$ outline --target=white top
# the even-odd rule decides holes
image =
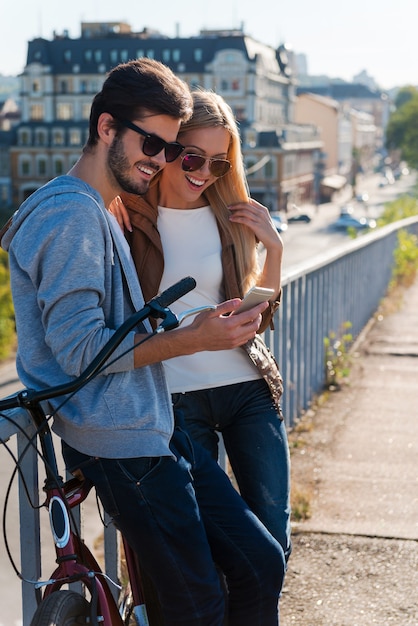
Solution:
[[[225,299],[222,286],[223,274],[221,260],[221,243],[216,220],[210,206],[200,208],[183,210],[158,207],[158,228],[161,238],[165,265],[160,287],[162,291],[182,278],[189,275],[196,279],[197,287],[169,307],[176,313],[207,304],[218,304]],[[260,374],[243,349],[238,348],[233,350],[199,352],[195,354],[177,357],[165,361],[164,365],[169,387],[171,393],[190,391],[227,385],[260,378]],[[183,321],[183,325],[190,324],[193,320],[192,316]]]

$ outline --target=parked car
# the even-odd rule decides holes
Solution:
[[[288,228],[288,225],[286,220],[277,212],[273,213],[271,213],[271,217],[274,224],[278,232],[281,233],[285,232]]]
[[[373,219],[369,219],[365,217],[360,217],[358,218],[351,214],[341,214],[340,216],[332,225],[333,228],[339,230],[346,230],[350,228],[353,228],[357,230],[371,229],[376,227],[376,221]]]
[[[356,195],[356,201],[359,203],[367,204],[369,200],[369,195],[367,192],[363,192]]]
[[[308,213],[301,210],[298,206],[294,205],[293,204],[291,214],[288,216],[287,221],[289,223],[307,223],[311,222],[311,217]]]
[[[287,219],[288,223],[299,223],[303,222],[304,223],[310,223],[312,218],[307,214],[303,213],[300,214],[291,216]]]

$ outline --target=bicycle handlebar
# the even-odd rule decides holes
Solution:
[[[165,319],[169,317],[169,322],[163,330],[172,329],[179,325],[178,318],[168,309],[169,305],[196,287],[196,280],[190,276],[182,279],[145,304],[143,308],[131,315],[115,332],[111,338],[103,347],[93,360],[77,378],[69,382],[42,390],[24,389],[9,397],[0,400],[0,411],[20,407],[27,407],[45,400],[72,393],[90,380],[99,370],[131,330],[141,322],[150,317]]]

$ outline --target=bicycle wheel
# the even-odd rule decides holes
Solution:
[[[60,590],[54,592],[42,601],[39,605],[31,621],[31,626],[81,626],[89,624],[90,606],[84,597],[79,594],[72,591],[64,590]]]

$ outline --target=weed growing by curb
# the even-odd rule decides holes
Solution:
[[[351,361],[350,348],[353,341],[353,337],[349,330],[352,325],[351,321],[344,322],[338,335],[333,331],[330,332],[329,336],[324,338],[325,358],[325,388],[332,390],[336,390],[340,389],[343,382],[346,382],[349,376]]]

